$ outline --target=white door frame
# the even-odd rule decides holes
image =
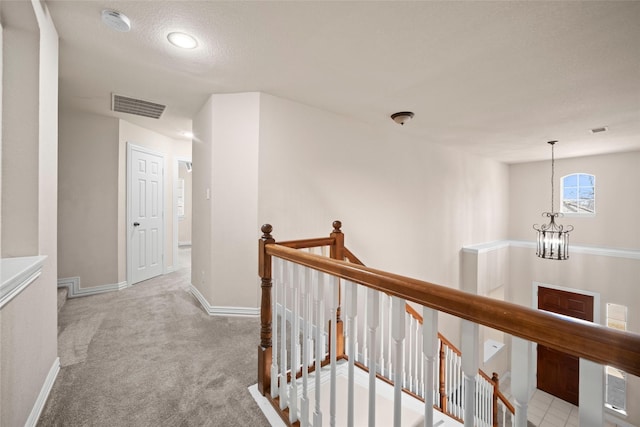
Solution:
[[[177,256],[178,252],[178,231],[179,225],[177,208],[177,191],[179,175],[179,170],[180,162],[192,162],[192,157],[174,157],[173,174],[173,202],[172,206],[173,214],[173,242],[174,264],[174,269],[176,269],[178,260]]]
[[[166,182],[165,184],[166,175],[164,172],[166,169],[166,161],[165,154],[161,152],[155,151],[146,147],[127,142],[127,168],[126,183],[127,187],[126,196],[126,212],[126,255],[127,284],[132,285],[132,255],[130,234],[133,224],[131,208],[132,180],[132,151],[134,150],[161,157],[163,165],[162,192],[163,196],[162,209],[162,225],[163,229],[161,243],[161,251],[162,267],[163,275],[165,272],[165,244],[166,222],[166,205],[165,201],[166,193]]]

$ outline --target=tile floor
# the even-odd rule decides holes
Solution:
[[[579,427],[579,420],[578,407],[541,390],[536,390],[529,402],[527,416],[529,423],[537,427]],[[604,427],[615,427],[615,424],[605,421]]]
[[[536,390],[530,400],[527,413],[529,421],[533,424],[540,427],[579,427],[578,408],[567,402],[557,398],[541,390]]]

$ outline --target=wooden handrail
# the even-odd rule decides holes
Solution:
[[[357,258],[349,249],[345,247],[344,249],[345,255],[345,259],[352,263],[359,265],[363,265],[364,267],[364,263]]]
[[[264,253],[270,256],[274,256],[312,268],[442,312],[510,334],[554,349],[602,364],[613,366],[633,375],[640,376],[640,335],[608,328],[604,326],[558,314],[535,310],[508,302],[472,294],[455,289],[362,266],[357,264],[306,253],[288,247],[264,241]]]
[[[504,395],[501,391],[498,391],[496,394],[498,398],[513,415],[515,413],[515,409],[514,407]]]
[[[335,243],[335,239],[330,237],[322,237],[324,238],[319,238],[296,240],[278,242],[278,244],[284,246],[296,249],[303,249],[317,247],[327,246],[331,246]]]

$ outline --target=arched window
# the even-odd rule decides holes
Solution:
[[[561,212],[567,214],[580,214],[595,215],[595,176],[590,174],[582,173],[576,173],[562,177],[561,208]]]

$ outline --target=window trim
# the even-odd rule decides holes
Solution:
[[[560,178],[560,212],[566,217],[595,217],[597,212],[596,207],[596,175],[584,172],[576,172],[565,175]],[[587,175],[593,177],[593,194],[594,212],[565,212],[564,209],[564,180],[569,177],[574,175],[578,177],[580,175]],[[580,187],[579,185],[577,186],[578,192]],[[577,178],[578,182],[579,183],[579,178]]]

